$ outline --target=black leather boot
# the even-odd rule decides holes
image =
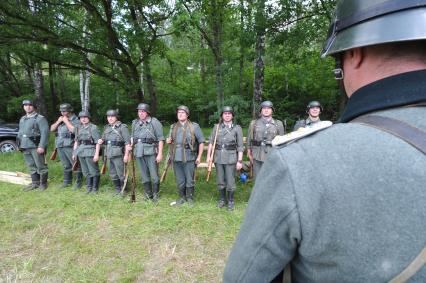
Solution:
[[[145,200],[149,200],[153,198],[153,194],[151,184],[151,182],[145,182],[147,183],[143,183],[144,187],[144,198]]]
[[[234,209],[234,192],[232,191],[228,191],[228,206],[227,210],[229,211],[233,211]]]
[[[115,179],[117,180],[112,180],[115,188],[115,195],[119,195],[121,192],[121,184],[122,184],[120,180],[121,179]]]
[[[220,189],[219,191],[220,195],[220,198],[217,205],[218,208],[221,208],[225,207],[226,203],[226,190],[224,189]]]
[[[67,187],[71,185],[72,183],[72,171],[64,171],[64,177],[63,184],[58,188],[62,189]]]
[[[46,190],[48,186],[47,182],[48,178],[48,173],[44,173],[46,174],[40,175],[40,184],[39,189],[42,190]]]
[[[89,193],[92,191],[93,185],[93,178],[95,177],[86,177],[86,192]]]
[[[188,203],[189,206],[193,206],[194,200],[194,187],[187,187],[186,190],[186,196]]]
[[[178,189],[179,193],[179,197],[180,197],[178,200],[174,201],[169,205],[173,206],[179,206],[183,204],[187,201],[186,196],[186,189],[185,187],[181,187],[179,188]]]
[[[36,173],[32,173],[34,174],[31,174],[31,177],[32,183],[22,189],[25,191],[30,191],[36,189],[40,186],[40,175]]]
[[[93,193],[97,194],[98,192],[99,184],[100,180],[100,176],[94,176],[96,177],[92,177],[93,181],[92,193]]]
[[[76,175],[76,181],[73,187],[74,190],[77,190],[81,188],[82,186],[82,180],[83,176],[82,172],[77,172]]]
[[[152,197],[153,202],[158,202],[159,200],[159,183],[154,183],[152,187],[153,193],[153,199]]]

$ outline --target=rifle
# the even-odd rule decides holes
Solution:
[[[160,179],[160,183],[164,183],[162,182],[164,181],[168,171],[169,166],[170,167],[172,160],[172,158],[170,152],[170,145],[169,147],[169,152],[168,152],[166,157],[166,161],[163,172]]]
[[[220,124],[220,120],[218,124],[215,132],[214,140],[211,152],[211,155],[209,159],[207,174],[206,178],[206,182],[208,182],[211,174],[213,162],[215,152],[216,148],[217,138]]]
[[[127,162],[124,167],[124,178],[123,185],[121,189],[121,194],[123,194],[125,189],[127,185],[129,174],[129,172],[127,168],[128,164],[128,162]],[[132,158],[129,154],[129,158],[131,159]]]
[[[53,154],[51,154],[49,159],[52,161],[56,159],[57,153],[57,148],[55,147],[54,151],[51,153]]]
[[[74,162],[72,167],[72,171],[77,171],[79,167],[79,160],[77,156],[76,159]]]
[[[99,173],[104,174],[106,173],[106,166],[107,160],[105,152],[104,151],[103,159],[103,163],[101,168],[101,172]]]
[[[253,179],[253,163],[254,162],[250,161],[250,165],[249,178],[252,179]]]
[[[132,155],[133,154],[131,150],[129,153],[130,153],[132,174],[132,187],[131,202],[136,202],[136,181],[135,166],[134,159]]]

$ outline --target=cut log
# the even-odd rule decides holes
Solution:
[[[30,175],[20,172],[14,172],[4,171],[0,171],[0,181],[16,184],[23,185],[27,185],[31,183],[31,179]]]

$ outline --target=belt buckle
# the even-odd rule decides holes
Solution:
[[[137,142],[140,142],[138,143],[142,142],[142,139],[138,139]]]
[[[108,144],[111,144],[111,141],[107,141]]]
[[[225,148],[225,144],[223,144],[221,146],[223,150]]]
[[[265,146],[266,144],[263,140],[261,143],[261,146]]]
[[[28,136],[24,134],[23,137],[27,138],[26,137]]]

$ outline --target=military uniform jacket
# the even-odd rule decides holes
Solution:
[[[130,143],[130,136],[129,131],[127,125],[122,123],[119,121],[112,125],[109,124],[105,126],[103,131],[102,138],[106,156],[109,158],[124,155],[124,146]]]
[[[317,283],[364,282],[387,282],[407,267],[426,245],[426,156],[408,143],[393,135],[378,129],[353,122],[354,118],[367,114],[371,114],[394,118],[426,131],[426,107],[403,107],[426,101],[426,70],[401,74],[377,81],[358,90],[351,97],[339,122],[329,128],[283,146],[270,154],[256,181],[237,240],[231,252],[224,274],[224,282],[268,282],[291,261],[293,282]],[[424,265],[408,282],[426,283],[426,269]]]
[[[243,144],[243,136],[241,126],[232,124],[228,126],[223,123],[220,123],[216,141],[216,145],[214,157],[214,162],[220,164],[236,164],[238,156],[237,153],[239,152],[243,152],[244,149]],[[209,143],[213,145],[217,127],[219,127],[217,123],[213,128],[209,138]]]
[[[309,117],[307,119],[303,120],[301,120],[297,121],[293,129],[295,131],[300,128],[303,127],[311,127],[322,120],[319,119],[313,122]]]
[[[133,139],[135,155],[137,157],[141,157],[147,155],[152,155],[157,154],[157,150],[158,142],[164,140],[163,128],[161,123],[154,117],[149,117],[146,122],[142,121],[138,119],[133,120],[132,125],[132,132],[131,136]]]
[[[268,153],[271,148],[271,142],[276,135],[281,135],[285,134],[283,125],[282,121],[274,119],[269,120],[269,121],[263,118],[260,118],[251,122],[248,132],[248,138],[247,142],[248,148],[252,149],[253,159],[264,162]]]
[[[79,123],[76,129],[75,138],[79,144],[75,153],[77,155],[81,157],[85,157],[94,156],[95,152],[96,143],[101,137],[100,133],[96,125],[89,123],[86,125]]]
[[[182,125],[179,121],[171,126],[169,136],[172,138],[173,142],[174,153],[173,158],[174,161],[182,161],[184,162],[189,161],[193,161],[196,159],[198,152],[198,145],[205,142],[205,139],[199,126],[197,123],[188,120]]]
[[[45,117],[40,114],[34,112],[29,115],[26,115],[21,118],[19,124],[18,138],[19,142],[19,147],[23,149],[37,148],[40,147],[46,149],[48,144],[49,130],[48,122]]]
[[[74,131],[74,132],[70,132],[67,127],[65,123],[62,122],[58,127],[55,134],[56,136],[55,142],[55,146],[58,148],[65,147],[72,147],[74,143],[75,135],[74,133],[76,128],[79,123],[79,120],[76,115],[72,115],[69,119],[69,120],[74,127]]]

